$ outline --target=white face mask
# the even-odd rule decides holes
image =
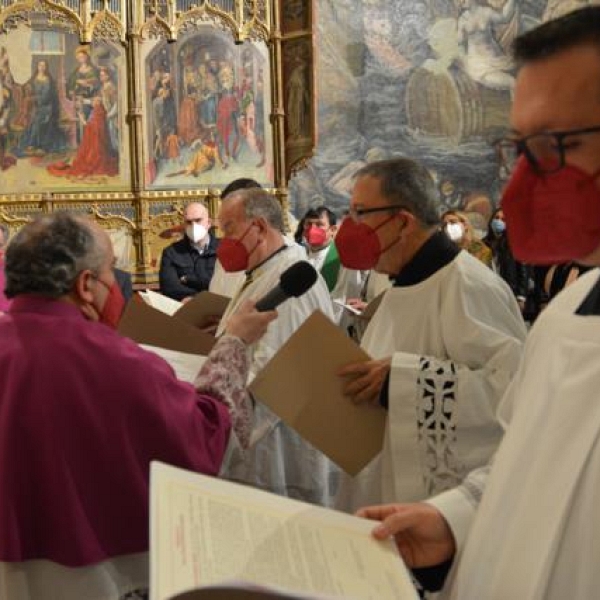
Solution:
[[[192,242],[196,244],[205,238],[208,232],[205,226],[201,224],[195,222],[186,226],[186,235]]]
[[[459,242],[463,238],[464,234],[464,228],[462,224],[458,223],[449,223],[445,225],[445,230],[448,236],[451,240],[455,242]]]

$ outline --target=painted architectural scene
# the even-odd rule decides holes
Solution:
[[[318,21],[316,75],[318,94],[318,148],[307,169],[299,172],[290,184],[292,207],[297,215],[302,215],[308,207],[325,203],[341,213],[347,207],[353,185],[353,174],[368,162],[403,155],[419,160],[429,168],[437,183],[445,208],[466,210],[473,213],[483,228],[499,196],[506,174],[501,172],[493,145],[494,141],[507,132],[515,70],[509,57],[510,47],[515,36],[546,20],[592,2],[588,0],[412,0],[408,2],[333,0],[316,0]]]
[[[3,193],[30,193],[70,191],[83,189],[100,191],[126,189],[129,185],[129,144],[125,121],[127,90],[124,75],[124,51],[122,47],[102,40],[82,47],[76,34],[57,30],[20,27],[4,36],[0,43],[0,177]]]
[[[151,189],[184,189],[202,187],[221,187],[237,177],[250,177],[266,185],[273,184],[273,145],[269,116],[271,112],[271,88],[268,49],[265,44],[251,42],[235,45],[229,33],[207,28],[181,37],[176,43],[148,42],[144,45],[145,79],[145,130],[146,188]]]

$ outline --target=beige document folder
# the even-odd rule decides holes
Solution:
[[[331,598],[360,600],[416,600],[417,596],[406,569],[392,540],[377,541],[371,535],[374,522],[282,497],[252,488],[153,462],[151,466],[150,533],[150,580],[151,600],[167,600],[182,592],[209,586],[215,587],[199,596],[183,596],[181,600],[195,597],[216,600],[281,598],[280,592],[286,591],[304,598]],[[256,590],[257,586],[264,588],[261,595],[227,595],[226,590],[244,588]]]
[[[204,327],[210,321],[212,317],[222,317],[231,299],[225,296],[206,291],[202,291],[194,296],[191,300],[183,304],[174,314],[175,317],[197,327]]]
[[[138,293],[148,305],[170,316],[174,316],[188,323],[197,327],[203,327],[215,317],[220,318],[224,313],[230,301],[228,297],[206,291],[203,291],[195,295],[185,303],[178,301],[159,293],[151,290],[144,291]]]
[[[166,314],[133,297],[128,304],[118,326],[118,331],[123,335],[132,339],[140,344],[144,344],[186,353],[208,355],[215,343],[215,338],[183,320]]]
[[[355,405],[342,393],[343,381],[336,373],[343,366],[349,363],[369,360],[369,356],[322,313],[316,310],[290,338],[252,382],[250,389],[256,398],[268,407],[286,423],[353,477],[382,450],[386,418],[386,412],[383,408],[366,405]]]

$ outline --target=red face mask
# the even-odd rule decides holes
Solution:
[[[125,301],[117,281],[116,281],[110,286],[98,279],[97,279],[109,292],[103,307],[101,311],[99,311],[99,322],[103,323],[111,328],[116,329],[122,315],[125,305]]]
[[[235,272],[247,270],[251,253],[257,248],[258,242],[250,253],[242,243],[253,224],[250,224],[240,239],[225,238],[221,240],[217,249],[217,256],[225,271],[230,272]]]
[[[335,238],[335,243],[342,265],[347,268],[355,270],[370,270],[376,265],[381,255],[399,240],[394,241],[386,247],[382,249],[376,231],[393,219],[396,215],[392,215],[375,228],[363,223],[358,223],[349,217],[344,220]]]
[[[306,235],[306,239],[309,245],[317,247],[323,246],[326,242],[327,234],[326,230],[316,226],[312,225],[307,231]]]
[[[521,157],[510,181],[503,194],[502,207],[504,211],[508,238],[514,256],[517,260],[531,264],[555,264],[583,258],[595,250],[600,244],[600,191],[596,186],[596,176],[590,176],[574,166],[566,166],[555,173],[538,175],[525,157]]]

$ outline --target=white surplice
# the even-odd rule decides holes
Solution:
[[[600,387],[600,316],[577,315],[576,311],[598,280],[598,269],[582,277],[554,299],[537,320],[528,338],[523,363],[500,406],[499,417],[507,431],[489,470],[472,473],[464,484],[431,500],[445,515],[456,537],[458,554],[445,589],[445,597],[464,600],[500,600],[516,598],[520,600],[553,600],[597,598],[600,591],[600,521],[596,518],[600,501],[600,403],[596,395]]]
[[[89,566],[73,568],[64,566],[48,560],[34,560],[12,563],[0,562],[0,598],[8,600],[79,600],[85,598],[96,600],[143,600],[148,597],[148,574],[149,554],[145,552],[122,556]]]
[[[250,447],[241,463],[236,459],[225,464],[222,473],[222,477],[242,482],[283,495],[326,506],[331,505],[336,491],[339,478],[339,469],[327,458],[276,417],[269,409],[257,402],[255,412],[255,423]],[[251,347],[250,381],[312,313],[318,308],[333,321],[332,303],[324,280],[319,275],[316,283],[304,294],[298,298],[291,298],[278,307],[278,318],[268,326],[266,334]],[[282,272],[301,259],[297,245],[288,247],[274,256],[252,273],[252,283],[233,296],[217,332],[217,336],[223,331],[228,318],[245,299],[258,300],[278,285]]]
[[[504,281],[468,253],[461,251],[451,262],[423,281],[414,285],[395,287],[387,291],[362,340],[362,346],[375,360],[392,356],[389,384],[389,404],[386,436],[382,453],[353,479],[343,476],[336,504],[338,508],[349,511],[370,504],[421,500],[457,484],[475,467],[486,464],[498,445],[502,432],[495,415],[498,403],[518,366],[526,329],[514,296]]]

